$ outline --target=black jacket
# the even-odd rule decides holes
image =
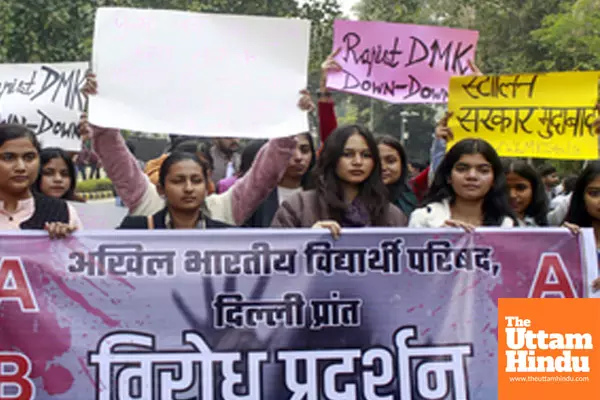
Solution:
[[[149,218],[151,218],[154,226],[153,229],[167,229],[166,222],[165,224],[167,213],[167,208],[164,209],[150,217],[142,216],[128,216],[123,220],[121,224],[117,229],[130,230],[145,229],[149,229]],[[206,228],[209,229],[233,227],[232,226],[221,222],[206,218]]]
[[[39,194],[34,194],[34,213],[31,218],[25,221],[20,224],[21,229],[26,230],[43,230],[46,223],[54,222],[69,223],[70,219],[69,210],[66,201]]]

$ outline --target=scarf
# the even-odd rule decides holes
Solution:
[[[357,198],[348,206],[346,212],[342,215],[341,226],[344,227],[364,227],[371,226],[371,218],[368,209],[365,204]]]

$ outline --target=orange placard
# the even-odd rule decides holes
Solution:
[[[530,299],[500,299],[498,311],[498,376],[499,400],[563,399],[587,399],[600,398],[600,299],[528,298]]]

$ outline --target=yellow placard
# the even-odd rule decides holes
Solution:
[[[522,157],[581,160],[598,158],[598,138],[591,127],[598,114],[596,108],[598,97],[598,71],[593,72],[574,72],[512,75],[455,77],[450,80],[449,102],[448,109],[454,114],[448,123],[454,134],[454,141],[448,143],[448,150],[458,141],[467,138],[478,138],[488,141],[502,157]]]

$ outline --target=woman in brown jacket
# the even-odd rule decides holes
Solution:
[[[321,228],[328,228],[336,238],[342,227],[397,226],[407,226],[407,217],[396,207],[389,202],[387,192],[381,178],[381,166],[376,141],[369,131],[357,124],[336,129],[326,140],[314,172],[315,189],[298,193],[291,197],[280,206],[273,220],[272,227]]]

